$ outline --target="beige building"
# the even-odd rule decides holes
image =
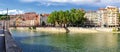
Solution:
[[[87,19],[86,25],[90,26],[94,26],[105,27],[112,27],[119,26],[118,22],[119,24],[119,19],[117,18],[119,18],[118,14],[119,16],[119,11],[118,7],[114,6],[108,6],[105,8],[101,8],[97,11],[87,11],[85,15],[85,19],[86,17]]]
[[[85,18],[87,18],[87,22],[85,24],[88,26],[97,26],[98,24],[98,15],[96,11],[87,11],[85,15]]]
[[[108,21],[108,25],[111,26],[118,26],[119,21],[118,18],[119,18],[118,13],[119,15],[119,9],[117,7],[113,6],[108,6],[106,7],[107,11]]]
[[[103,26],[108,23],[107,10],[105,8],[101,8],[97,11],[98,15],[98,26]]]
[[[108,6],[105,8],[101,8],[96,12],[100,15],[98,15],[98,19],[99,23],[97,23],[101,26],[105,26],[112,27],[120,25],[118,24],[119,22],[118,17],[119,19],[118,15],[119,11],[118,7],[114,6]]]

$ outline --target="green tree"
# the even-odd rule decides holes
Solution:
[[[6,20],[7,18],[7,14],[0,14],[0,20]]]
[[[58,22],[58,13],[59,12],[55,11],[51,13],[50,16],[48,16],[47,22],[55,25],[55,22]]]
[[[77,25],[81,24],[82,25],[83,24],[85,20],[84,15],[85,13],[81,10],[76,10],[75,19],[76,17],[76,23]]]
[[[77,9],[72,8],[74,9],[64,11],[60,10],[61,11],[55,11],[51,13],[47,20],[49,23],[56,25],[56,23],[60,25],[61,27],[63,24],[65,28],[66,26],[71,24],[74,25],[78,26],[80,24],[84,24],[85,20],[84,16],[85,12],[81,10]]]
[[[68,25],[69,25],[71,21],[69,20],[71,20],[70,16],[70,12],[71,11],[67,10],[65,12],[65,24]]]
[[[70,15],[71,13],[70,17],[71,19],[70,18],[71,24],[74,24],[76,21],[75,16],[76,10],[76,8],[75,10],[74,8],[70,10]]]

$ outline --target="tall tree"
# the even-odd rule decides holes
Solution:
[[[61,27],[62,25],[67,26],[65,25],[70,24],[78,26],[79,24],[83,24],[85,22],[84,13],[85,15],[84,11],[77,9],[76,9],[72,8],[74,9],[64,11],[60,10],[61,11],[56,11],[52,12],[48,18],[48,22],[53,24],[58,23]]]
[[[0,20],[6,20],[7,18],[7,14],[0,14]]]

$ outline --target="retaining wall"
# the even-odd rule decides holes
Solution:
[[[70,33],[92,33],[105,32],[112,32],[113,28],[88,28],[74,27],[68,27],[67,29],[68,29]],[[65,33],[66,31],[67,30],[65,28],[55,27],[36,27],[36,30],[34,31],[38,31],[49,32],[54,32],[52,33],[60,32]],[[18,27],[16,28],[12,27],[9,29],[13,29],[24,30],[30,30],[29,27]]]

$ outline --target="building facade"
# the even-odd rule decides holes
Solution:
[[[108,6],[106,7],[107,11],[108,21],[108,25],[111,26],[118,26],[119,24],[118,25],[119,22],[118,17],[119,19],[119,14],[118,16],[119,12],[119,9],[115,6]]]
[[[87,11],[85,15],[85,19],[86,17],[87,19],[86,25],[91,26],[105,27],[112,27],[119,26],[119,11],[118,7],[114,6],[108,6],[105,8],[99,8],[99,10],[95,11]]]
[[[88,26],[97,26],[98,24],[98,15],[96,11],[87,11],[84,17],[88,19],[87,20],[85,24]]]
[[[49,25],[49,23],[47,23],[47,21],[49,14],[40,14],[40,25],[45,25]],[[43,24],[43,23],[44,23],[45,24]]]
[[[98,18],[99,24],[98,22],[99,25],[104,27],[105,26],[110,27],[114,27],[119,25],[119,23],[118,25],[119,21],[118,17],[119,19],[118,13],[119,15],[119,11],[118,7],[114,6],[108,6],[105,8],[100,8],[98,11],[98,15],[99,13]]]
[[[105,8],[101,8],[97,11],[98,15],[98,26],[102,26],[100,27],[107,25],[108,21],[107,23],[108,19],[107,14],[107,10]]]
[[[10,15],[10,25],[13,26],[39,26],[40,24],[40,19],[39,21],[40,17],[40,16],[34,12],[29,12],[27,13],[14,15]]]

